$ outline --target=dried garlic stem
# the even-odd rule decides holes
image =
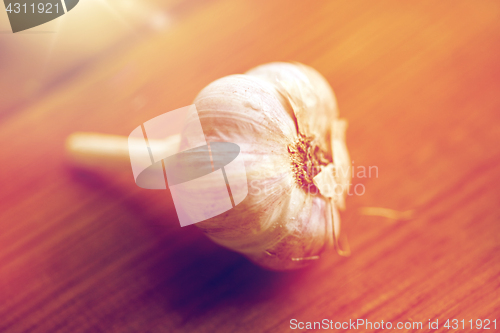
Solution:
[[[66,149],[67,153],[73,162],[77,165],[93,169],[116,168],[130,169],[129,146],[129,140],[139,140],[141,139],[123,136],[86,132],[77,132],[70,135],[66,141]],[[161,145],[171,155],[175,154],[178,150],[181,138],[180,135],[174,135],[161,140],[149,140],[156,141],[156,145]],[[139,145],[130,145],[136,147]]]

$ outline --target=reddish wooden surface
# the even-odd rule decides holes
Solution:
[[[292,317],[302,321],[365,319],[373,321],[419,321],[425,323],[439,319],[441,332],[445,319],[496,319],[500,328],[500,54],[500,4],[494,1],[472,2],[457,1],[406,3],[398,1],[254,2],[218,0],[193,4],[169,30],[142,36],[102,54],[73,75],[62,76],[62,80],[27,106],[0,116],[0,332],[187,332],[288,331]],[[336,92],[342,116],[349,120],[348,146],[356,166],[378,166],[379,178],[354,178],[367,189],[365,195],[349,197],[343,218],[353,251],[351,258],[340,258],[333,253],[305,270],[283,273],[264,271],[239,255],[213,244],[194,226],[180,228],[167,192],[136,189],[129,170],[92,174],[70,167],[64,156],[64,138],[74,131],[94,131],[126,135],[137,125],[161,113],[190,104],[199,90],[213,80],[274,60],[299,61],[318,69],[328,80]],[[358,209],[367,206],[387,207],[399,210],[416,209],[415,219],[397,224],[382,218],[361,216]]]

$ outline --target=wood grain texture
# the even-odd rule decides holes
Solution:
[[[152,34],[102,55],[77,75],[71,76],[28,107],[3,117],[0,123],[0,332],[288,332],[292,317],[302,321],[365,319],[373,321],[420,321],[439,320],[442,328],[445,319],[500,319],[500,6],[498,2],[427,1],[412,5],[398,1],[255,2],[218,0],[198,3],[165,33]],[[180,228],[168,192],[136,189],[130,170],[92,174],[70,166],[64,155],[64,139],[75,130],[127,135],[137,125],[161,113],[190,104],[199,90],[215,79],[275,60],[302,62],[319,70],[328,80],[336,92],[342,116],[349,120],[347,142],[355,166],[378,166],[378,177],[353,179],[367,189],[363,196],[349,196],[342,218],[352,247],[352,257],[343,258],[331,253],[305,270],[283,273],[264,271],[241,256],[211,243],[195,226]],[[380,218],[359,215],[359,208],[369,206],[386,207],[399,210],[416,209],[415,219],[396,223]]]

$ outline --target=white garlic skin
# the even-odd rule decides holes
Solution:
[[[302,267],[314,261],[332,242],[332,210],[329,200],[321,195],[309,192],[296,179],[288,146],[295,144],[299,138],[299,132],[317,137],[317,144],[328,158],[332,159],[331,140],[331,124],[338,116],[337,104],[333,92],[325,79],[312,68],[300,64],[282,63],[271,63],[254,68],[244,75],[232,75],[216,80],[203,89],[194,101],[208,142],[230,142],[238,144],[245,162],[245,169],[240,176],[248,179],[248,196],[239,205],[220,215],[196,224],[201,229],[216,243],[243,254],[261,266],[275,270],[284,270]],[[282,82],[295,82],[302,92],[291,91],[296,102],[303,102],[314,114],[302,114],[302,123],[297,121],[293,103],[283,94]],[[203,184],[208,191],[212,184]]]

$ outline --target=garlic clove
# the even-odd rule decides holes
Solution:
[[[347,121],[343,120],[333,120],[332,131],[331,144],[333,152],[333,158],[335,179],[336,183],[340,185],[343,190],[343,194],[339,196],[338,207],[343,210],[345,209],[345,198],[350,186],[351,178],[351,162],[345,141],[345,134],[347,126]]]
[[[331,124],[334,119],[338,118],[338,109],[336,99],[332,89],[324,77],[311,67],[298,63],[294,63],[275,62],[256,67],[245,74],[260,78],[268,82],[272,83],[275,88],[275,94],[279,95],[280,100],[294,120],[297,122],[298,131],[308,137],[316,136],[321,149],[328,154],[331,154],[330,142],[331,128]]]

